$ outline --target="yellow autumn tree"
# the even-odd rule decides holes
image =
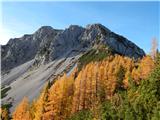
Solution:
[[[64,120],[68,118],[73,114],[79,111],[89,109],[93,114],[93,119],[100,119],[100,114],[99,109],[101,105],[105,100],[109,100],[113,104],[117,105],[121,102],[121,98],[117,92],[120,89],[128,89],[128,88],[130,77],[133,78],[134,82],[138,84],[141,80],[145,78],[152,70],[154,66],[154,61],[150,56],[146,56],[141,60],[137,61],[133,59],[126,57],[118,55],[113,55],[115,56],[110,56],[103,60],[99,61],[91,62],[83,67],[79,72],[77,69],[68,76],[65,74],[61,77],[57,78],[54,83],[47,91],[44,89],[40,95],[40,97],[31,104],[33,104],[29,110],[28,103],[24,99],[16,110],[14,114],[14,118],[27,120],[26,119],[30,120],[31,116],[35,120]],[[24,116],[20,118],[17,116]],[[21,114],[24,113],[24,115]]]
[[[96,115],[96,110],[98,107],[98,105],[106,99],[111,99],[115,92],[115,91],[120,83],[118,82],[121,82],[121,87],[125,88],[125,83],[127,87],[128,77],[134,67],[134,62],[132,59],[125,57],[120,56],[118,55],[114,55],[116,56],[111,56],[104,60],[99,62],[92,62],[88,64],[84,67],[82,69],[75,80],[75,82],[74,87],[75,85],[74,93],[72,109],[72,113],[85,109],[92,109]],[[120,78],[117,78],[116,74],[120,68],[124,68],[120,72],[119,74]],[[121,77],[122,73],[124,75]]]
[[[14,111],[12,118],[13,116],[13,120],[32,120],[29,110],[29,105],[28,100],[25,96],[20,104],[19,104],[15,110],[15,113]]]
[[[141,78],[144,79],[150,74],[154,67],[154,63],[153,59],[149,56],[145,56],[145,58],[144,56],[140,63],[140,66]]]
[[[84,109],[90,109],[94,111],[95,111],[95,108],[98,108],[97,104],[99,99],[98,99],[100,95],[100,88],[101,90],[100,84],[101,84],[100,80],[102,76],[101,76],[100,72],[97,71],[99,70],[98,65],[100,64],[91,62],[92,63],[90,63],[80,71],[76,79],[75,78],[74,91],[74,95],[72,105],[72,113],[74,113]]]
[[[71,101],[73,92],[73,88],[74,76],[72,75],[69,77],[66,76],[66,73],[63,77],[59,78],[56,81],[51,87],[49,90],[48,96],[48,100],[45,106],[45,113],[43,115],[43,120],[50,120],[48,119],[54,120],[58,120],[65,119],[69,115],[71,110],[70,109]]]
[[[154,67],[154,61],[151,57],[151,56],[148,55],[144,57],[139,61],[139,64],[138,62],[135,68],[134,66],[134,69],[132,71],[132,78],[137,82],[135,83],[139,83],[142,79],[148,78],[146,77],[150,74]]]
[[[48,84],[46,84],[41,93],[37,100],[33,101],[32,105],[30,109],[30,111],[32,115],[33,120],[41,120],[44,112],[44,106],[46,102],[47,92],[48,88]]]

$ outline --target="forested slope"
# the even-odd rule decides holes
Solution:
[[[26,96],[22,101],[17,107],[14,112],[12,116],[12,120],[93,120],[116,120],[120,119],[123,120],[158,120],[160,117],[160,54],[158,54],[156,58],[152,59],[150,56],[146,56],[141,59],[137,60],[122,56],[118,55],[110,55],[105,58],[101,60],[97,60],[91,61],[87,64],[82,67],[80,71],[78,67],[68,76],[65,74],[57,79],[54,83],[46,83],[46,84],[39,97],[31,103],[28,103]],[[2,117],[7,117],[7,110],[2,110]]]

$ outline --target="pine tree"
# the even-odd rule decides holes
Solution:
[[[31,120],[31,116],[29,110],[29,105],[28,100],[25,96],[20,104],[19,104],[15,110],[15,113],[14,111],[12,118],[13,116],[13,120]]]
[[[71,109],[71,102],[73,94],[73,89],[74,75],[72,75],[68,78],[65,73],[65,75],[57,80],[56,81],[51,87],[49,90],[48,96],[48,100],[45,106],[45,113],[43,115],[43,120],[52,119],[54,119],[59,120],[64,119],[70,115]]]
[[[125,72],[127,71],[125,69],[121,64],[116,74],[117,82],[117,88],[119,89],[123,88],[123,81],[125,77]]]
[[[9,111],[5,108],[3,109],[1,109],[1,114],[0,112],[1,118],[3,120],[9,120]]]
[[[32,114],[33,114],[33,120],[41,120],[44,112],[44,106],[46,102],[47,93],[48,89],[48,85],[45,85],[45,86],[42,91],[39,97],[32,105],[33,108],[34,106],[34,110]]]
[[[140,62],[140,67],[139,65],[140,69],[140,78],[142,79],[146,79],[153,69],[154,67],[154,63],[153,59],[149,56],[147,56],[143,57],[143,58]]]

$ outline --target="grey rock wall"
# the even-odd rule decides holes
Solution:
[[[105,45],[111,48],[115,53],[137,59],[137,58],[141,58],[145,55],[144,51],[132,42],[128,40],[124,37],[117,34],[113,32],[104,26],[100,24],[90,24],[92,25],[87,25],[86,28],[76,25],[72,25],[68,28],[64,30],[56,30],[49,26],[44,26],[39,29],[34,33],[30,35],[24,35],[23,37],[19,38],[10,39],[7,45],[0,46],[2,47],[2,72],[7,71],[32,59],[36,59],[34,65],[39,65],[47,63],[52,61],[56,59],[59,59],[65,57],[74,51],[77,51],[77,54],[79,54],[83,51],[85,51],[91,48],[95,44],[100,43]]]

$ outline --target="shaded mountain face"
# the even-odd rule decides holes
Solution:
[[[58,31],[54,30],[52,27],[44,26],[46,27],[42,27],[37,31],[33,34],[29,35],[24,35],[24,36],[20,38],[10,39],[7,45],[2,46],[2,71],[10,70],[11,69],[28,61],[34,58],[42,46],[43,46],[52,38],[56,35]]]
[[[136,45],[122,36],[116,34],[108,29],[104,26],[100,24],[94,24],[90,25],[86,25],[88,26],[85,28],[76,25],[72,25],[68,28],[64,30],[56,30],[49,26],[44,26],[37,30],[34,34],[28,35],[24,35],[24,36],[20,38],[10,39],[7,45],[3,45],[1,50],[2,52],[2,72],[7,71],[28,61],[32,59],[36,59],[34,65],[38,65],[49,62],[53,61],[53,60],[76,55],[84,52],[90,49],[96,44],[103,44],[107,46],[115,53],[126,56],[136,58],[134,59],[141,58],[145,55],[145,54],[143,50],[141,49]]]

